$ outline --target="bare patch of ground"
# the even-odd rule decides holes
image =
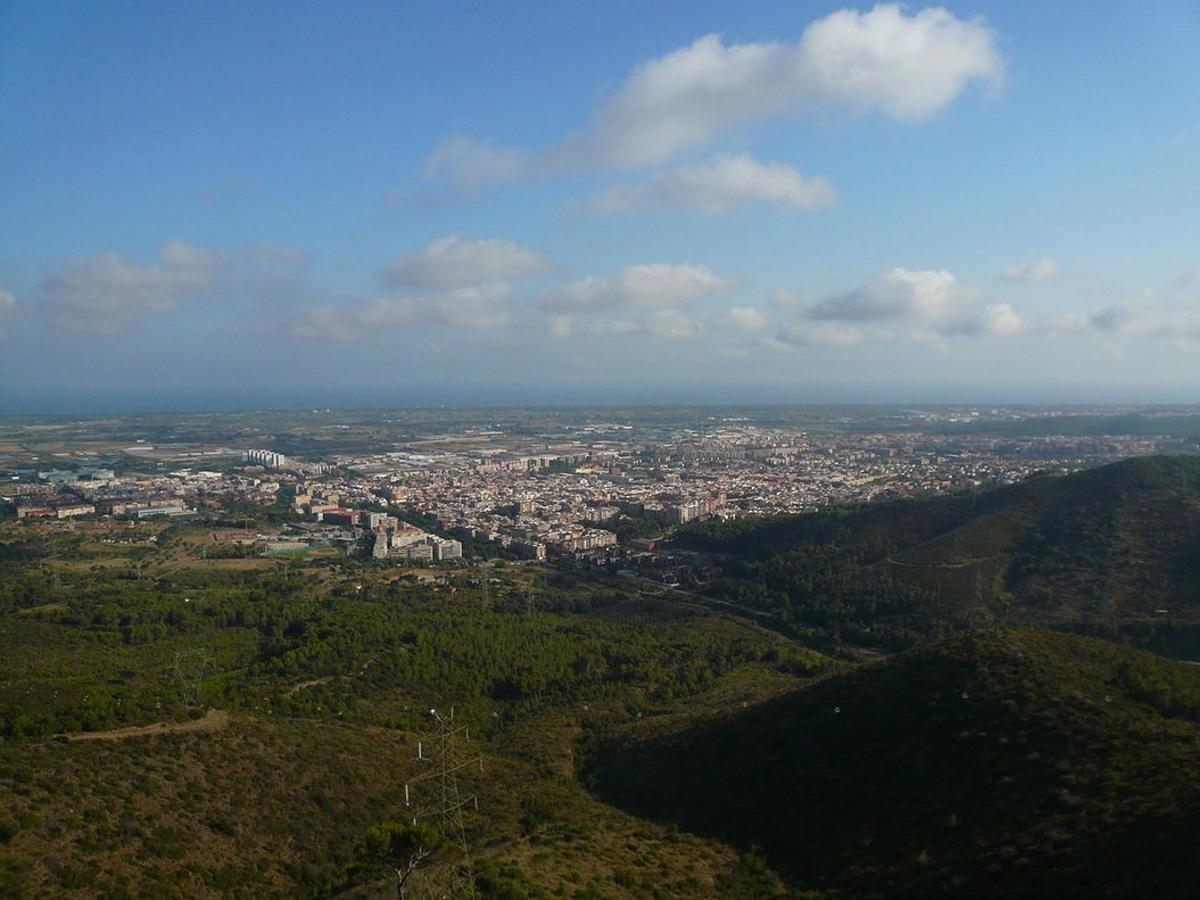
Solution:
[[[230,715],[226,710],[210,709],[202,718],[178,723],[155,723],[151,725],[130,727],[96,732],[85,732],[67,735],[67,740],[73,742],[95,740],[123,740],[129,738],[175,733],[209,732],[223,729],[229,723]]]

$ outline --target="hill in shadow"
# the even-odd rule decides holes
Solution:
[[[711,590],[719,597],[777,613],[801,631],[895,650],[963,628],[1046,626],[1126,636],[1147,646],[1178,655],[1200,654],[1200,457],[1149,457],[1132,459],[1062,477],[1039,477],[991,491],[875,504],[855,509],[751,521],[706,523],[682,534],[684,544],[714,553],[722,560],[724,576]]]
[[[584,776],[603,797],[641,815],[764,851],[771,866],[786,875],[797,888],[886,896],[1191,896],[1200,870],[1193,838],[1200,819],[1200,677],[1187,667],[1093,639],[1040,631],[965,635],[835,677],[732,716],[703,724],[643,723],[613,735],[594,752]]]

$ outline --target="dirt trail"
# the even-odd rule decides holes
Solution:
[[[122,740],[128,738],[158,735],[163,734],[205,732],[220,730],[228,724],[231,715],[225,710],[210,709],[202,718],[178,723],[157,723],[145,726],[137,726],[98,732],[85,732],[67,735],[67,740],[73,742],[95,740]]]
[[[283,693],[282,697],[289,698],[293,696],[298,692],[309,687],[323,685],[329,683],[331,677],[324,677],[302,682],[291,687]]]
[[[887,563],[895,566],[907,568],[952,570],[973,567],[1000,558],[1003,554],[994,554],[986,557],[967,557],[954,562],[930,563],[910,562],[896,559],[890,556],[885,559]]]

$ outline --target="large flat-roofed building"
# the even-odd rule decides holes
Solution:
[[[343,508],[333,508],[321,511],[317,515],[317,520],[322,523],[347,527],[352,527],[356,522],[356,511]]]
[[[418,529],[403,523],[401,523],[399,528],[392,531],[390,537],[390,546],[394,548],[398,548],[421,541],[426,537],[426,533]]]
[[[9,499],[36,497],[51,497],[55,495],[58,489],[55,485],[39,483],[19,482],[0,483],[0,496]]]
[[[131,518],[142,519],[160,516],[169,517],[174,517],[188,514],[192,511],[180,504],[173,504],[169,505],[133,506],[125,506],[124,516]]]
[[[92,514],[96,511],[94,505],[89,503],[67,503],[63,504],[57,504],[53,506],[54,515],[59,519]]]
[[[242,456],[244,461],[272,469],[282,469],[289,463],[285,454],[263,449],[245,450]]]
[[[60,519],[92,514],[96,511],[93,504],[80,501],[76,499],[56,500],[48,500],[40,498],[26,498],[18,502],[16,509],[16,517],[20,519],[30,517],[58,518]]]
[[[434,551],[434,560],[440,560],[457,559],[462,557],[462,547],[461,542],[452,539],[430,538]]]
[[[377,521],[372,530],[374,537],[371,555],[376,559],[424,559],[437,561],[462,558],[462,545],[460,541],[429,534],[391,517],[385,517]]]
[[[21,519],[31,517],[49,517],[54,515],[52,508],[45,502],[34,501],[30,502],[21,502],[16,505],[16,518]]]
[[[434,545],[427,543],[413,543],[391,551],[390,556],[398,559],[421,560],[433,561],[434,557]]]

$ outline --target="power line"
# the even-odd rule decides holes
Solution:
[[[440,885],[430,884],[430,895],[437,897],[476,897],[470,852],[462,811],[468,808],[479,811],[478,795],[474,793],[464,796],[460,793],[457,774],[475,766],[483,773],[483,757],[469,752],[462,745],[470,743],[469,726],[455,724],[455,712],[452,706],[447,715],[439,714],[436,709],[430,709],[433,726],[431,733],[417,744],[417,762],[427,770],[404,784],[405,806],[411,808],[414,827],[424,821],[436,828],[448,845],[454,847],[458,857],[442,872]],[[423,802],[416,802],[413,788],[421,788],[428,798]]]

